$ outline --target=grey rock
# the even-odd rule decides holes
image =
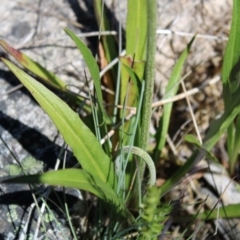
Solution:
[[[0,178],[8,178],[11,173],[11,166],[17,166],[16,158],[23,164],[27,162],[25,157],[30,157],[36,159],[33,166],[29,165],[28,173],[35,173],[43,171],[41,170],[53,169],[60,151],[63,140],[58,134],[56,129],[49,118],[32,98],[26,90],[22,89],[8,95],[3,96],[0,100],[0,134],[3,141],[0,141]],[[21,185],[17,184],[1,184],[0,211],[0,239],[19,239],[23,235],[23,229],[27,223],[28,233],[26,235],[31,239],[37,227],[37,221],[39,214],[36,209],[30,214],[31,206],[34,203],[31,191],[28,185],[24,184]],[[53,239],[71,239],[69,229],[66,225],[66,219],[56,208],[50,213],[44,211],[45,221],[45,226],[47,231],[39,232],[39,236],[46,234],[50,231],[56,235]],[[7,71],[0,70],[1,74],[0,80],[1,90],[2,91],[12,88],[17,82],[16,78]],[[44,194],[46,187],[37,187],[38,194]],[[72,203],[76,202],[79,199],[75,197],[70,197]],[[51,221],[47,219],[47,213],[49,214]],[[31,217],[31,221],[27,222],[30,215]],[[57,223],[54,219],[58,219]],[[1,68],[4,68],[1,63]],[[64,233],[64,236],[60,237]]]
[[[26,36],[30,33],[31,29],[31,28],[28,22],[24,21],[25,22],[20,22],[13,26],[12,29],[12,34],[15,38],[20,39]]]
[[[18,166],[17,160],[22,163],[27,159],[35,159],[34,165],[27,170],[28,173],[34,173],[54,169],[55,165],[63,144],[63,140],[50,119],[32,97],[26,89],[22,88],[10,94],[5,94],[14,87],[18,86],[20,83],[4,65],[0,62],[0,175],[1,180],[9,178],[10,174],[14,174],[13,168]],[[44,196],[45,200],[49,199],[48,206],[51,212],[46,209],[43,214],[43,224],[38,225],[39,212],[34,204],[34,200],[32,196],[32,191],[27,184],[1,184],[0,188],[1,192],[0,201],[0,239],[33,239],[36,229],[40,229],[36,239],[57,239],[61,240],[72,239],[72,235],[69,226],[66,215],[62,213],[66,210],[56,206],[51,202],[61,205],[58,199],[63,202],[63,194],[60,188],[52,190],[57,193],[52,193],[47,197],[46,192],[49,188],[42,186],[38,186],[34,189],[35,197]],[[1,1],[0,16],[7,15],[12,17],[1,21],[3,28],[0,37],[16,48],[23,46],[27,43],[34,44],[29,37],[34,30],[34,27],[37,22],[36,12],[25,9],[23,5],[27,3],[32,4],[32,1],[21,1],[17,2]],[[34,54],[32,50],[27,52],[28,55],[52,71],[57,65],[66,64],[62,61],[73,61],[73,58],[79,56],[78,50],[74,48],[67,48],[61,47],[58,51],[54,45],[43,50],[38,48]],[[66,38],[69,44],[69,39],[64,33],[61,28],[67,25],[65,25],[57,19],[48,17],[45,23],[40,19],[42,28],[38,29],[35,35],[36,40],[41,35],[52,39],[56,36]],[[66,191],[66,197],[70,210],[79,200],[79,191],[76,190]],[[72,11],[68,4],[64,1],[56,1],[55,7],[59,5],[67,18],[71,18]],[[72,154],[69,150],[67,156],[67,166],[71,166],[77,161],[72,158]],[[58,70],[58,73],[63,79],[76,84],[71,77]],[[48,1],[43,1],[42,10],[46,11],[53,4]],[[75,64],[79,69],[82,64],[82,61],[75,60]],[[40,200],[39,207],[43,204]],[[14,14],[9,14],[14,10]],[[9,57],[5,53],[5,57]]]

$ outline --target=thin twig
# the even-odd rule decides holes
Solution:
[[[192,39],[192,37],[196,35],[196,37],[197,38],[201,38],[211,40],[216,40],[227,41],[228,39],[227,37],[223,37],[211,35],[205,34],[201,34],[191,33],[179,31],[173,31],[169,29],[159,29],[158,31],[157,29],[157,34],[169,35],[173,35],[184,36],[191,37]]]
[[[194,88],[183,93],[177,95],[171,98],[165,99],[152,103],[152,108],[159,107],[167,103],[169,103],[173,102],[178,101],[187,97],[188,96],[190,96],[200,92],[203,89],[208,86],[210,86],[217,83],[220,79],[220,76],[216,76],[216,77],[199,86],[199,87]],[[134,107],[126,106],[125,108],[132,111],[132,112],[136,114],[136,108]],[[117,105],[118,108],[123,108],[123,106],[121,105]]]
[[[202,34],[191,33],[178,31],[173,31],[169,29],[160,29],[155,32],[159,35],[175,35],[187,37],[192,37],[196,35],[196,38],[206,39],[209,40],[214,40],[227,41],[228,39],[227,37],[215,36],[214,35]],[[116,35],[118,34],[117,31],[111,30],[113,31],[95,31],[87,33],[76,33],[77,36],[83,38],[93,37],[100,36]],[[50,40],[49,38],[50,42],[47,42],[49,44],[53,44],[56,42],[63,40],[67,40],[70,38],[67,36],[62,36],[62,37],[51,39]],[[34,44],[39,44],[33,47],[40,47],[38,45],[43,43],[46,44],[46,43],[47,39],[41,39],[34,41]],[[18,45],[17,49],[22,48],[27,48],[26,41],[25,42],[20,45]],[[27,41],[28,43],[29,41],[29,40]]]
[[[197,124],[196,119],[193,112],[191,104],[189,98],[189,96],[186,96],[186,99],[190,113],[195,129],[198,137],[198,139],[201,145],[202,145],[202,140]],[[184,82],[185,81],[181,80],[181,85],[183,89],[184,93],[186,93],[187,92],[185,86]]]
[[[24,86],[21,84],[18,85],[5,92],[2,96],[8,95],[22,88]]]

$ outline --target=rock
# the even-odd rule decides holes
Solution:
[[[31,28],[28,22],[24,21],[25,22],[20,22],[13,26],[12,29],[12,33],[11,33],[16,39],[20,39],[26,36],[30,32]]]
[[[12,174],[23,173],[18,171],[18,161],[23,164],[27,162],[26,159],[32,159],[33,164],[28,162],[27,173],[35,173],[54,169],[56,162],[63,144],[63,140],[50,119],[32,97],[26,89],[22,88],[9,94],[8,91],[21,84],[4,65],[0,63],[0,134],[2,141],[0,139],[0,175],[1,179],[7,178]],[[62,239],[60,240],[72,239],[71,233],[65,212],[65,209],[61,209],[59,200],[63,202],[64,198],[61,189],[55,189],[56,194],[51,193],[48,198],[46,194],[49,188],[37,186],[34,191],[36,198],[43,196],[46,201],[49,199],[48,206],[51,211],[50,213],[47,208],[43,213],[43,224],[38,224],[39,212],[34,203],[32,191],[27,184],[1,184],[0,213],[0,239],[32,239],[38,228],[38,239]],[[0,17],[7,16],[7,20],[1,21],[3,28],[2,27],[1,37],[14,47],[30,45],[34,44],[32,37],[39,39],[40,35],[45,38],[63,37],[74,46],[61,28],[68,25],[66,21],[59,21],[59,19],[48,17],[44,20],[44,15],[39,14],[41,24],[37,22],[37,12],[26,8],[31,8],[32,1],[22,1],[9,3],[9,1],[1,1]],[[50,70],[62,64],[67,61],[75,62],[75,67],[79,68],[83,65],[78,50],[74,48],[61,48],[57,51],[55,46],[44,49],[44,54],[38,55],[41,51],[38,47],[36,55],[32,50],[24,51],[35,60],[46,66]],[[61,8],[65,17],[70,19],[73,15],[71,8],[65,1],[55,1],[55,7]],[[79,194],[74,193],[78,190],[73,190],[65,194],[70,210],[79,199]],[[58,74],[69,82],[79,86],[79,82],[76,84],[77,81],[60,71]],[[67,166],[77,162],[72,157],[72,153],[68,150]],[[47,11],[51,5],[48,1],[43,1],[40,10]],[[41,198],[39,201],[39,206],[41,209],[42,203]],[[56,203],[58,207],[54,206],[52,202]],[[4,57],[9,57],[3,52]],[[12,10],[15,14],[10,14]],[[32,4],[33,7],[38,5]],[[56,198],[57,193],[59,199]],[[39,24],[36,29],[36,24]]]

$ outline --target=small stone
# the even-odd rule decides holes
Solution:
[[[31,30],[31,28],[28,22],[24,21],[25,22],[21,22],[17,24],[12,27],[12,34],[14,37],[19,39],[23,38],[28,35]]]

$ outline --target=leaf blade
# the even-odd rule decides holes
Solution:
[[[148,8],[147,3],[148,4],[146,0],[128,0],[128,6],[127,8],[128,10],[126,28],[126,55],[135,56],[135,60],[138,61],[142,61],[146,59],[146,52],[147,30],[147,6]],[[131,14],[134,12],[136,14]]]
[[[18,78],[23,84],[31,93],[51,119],[64,138],[66,142],[71,148],[74,154],[80,163],[83,169],[92,174],[94,174],[102,180],[102,181],[107,182],[114,188],[116,181],[113,164],[109,158],[105,153],[94,135],[84,124],[79,117],[77,113],[70,109],[69,106],[58,97],[40,83],[31,77],[23,71],[7,60],[3,58],[3,61],[9,68]]]
[[[29,58],[29,57],[20,51],[16,49],[15,49],[4,41],[2,40],[0,40],[0,45],[10,54],[24,67],[31,72],[45,81],[52,86],[57,87],[55,88],[65,89],[66,85],[63,81],[54,74],[43,67],[38,63]]]
[[[99,68],[91,52],[90,51],[81,40],[81,39],[76,36],[73,32],[66,28],[64,30],[70,37],[74,42],[81,53],[84,59],[89,71],[93,81],[94,81],[94,85],[96,90],[97,98],[101,111],[107,120],[108,117],[104,108],[103,103],[103,99],[101,90],[100,75]]]
[[[85,171],[80,169],[63,169],[65,170],[52,171],[42,174],[37,174],[33,175],[16,177],[2,181],[2,183],[28,183],[47,184],[55,186],[61,186],[80,189],[90,192],[102,199],[106,202],[113,204],[117,208],[119,212],[123,212],[126,210],[124,204],[113,189],[106,183],[97,177],[92,175]]]
[[[168,98],[175,96],[178,90],[179,86],[179,80],[181,76],[182,69],[189,52],[192,44],[195,39],[195,35],[191,40],[186,48],[181,55],[173,69],[169,82],[166,89],[167,97]],[[158,130],[156,135],[157,141],[156,147],[154,150],[154,160],[157,161],[158,157],[164,146],[165,145],[169,124],[171,114],[173,103],[168,103],[164,105],[163,114],[162,119],[161,117],[160,122]]]
[[[80,104],[84,101],[84,98],[79,96],[74,95],[74,94],[67,89],[67,84],[63,81],[60,78],[50,71],[49,71],[40,64],[39,63],[34,61],[26,55],[20,51],[14,48],[4,41],[0,39],[0,45],[10,54],[26,69],[31,73],[38,77],[50,86],[68,95],[71,100]],[[85,104],[84,105],[84,109],[88,112],[90,112],[90,107]]]
[[[231,102],[220,118],[213,121],[210,126],[208,131],[203,141],[203,147],[196,150],[183,166],[182,166],[161,186],[162,192],[162,196],[165,194],[183,178],[184,178],[186,174],[190,171],[193,166],[200,161],[203,157],[207,155],[207,152],[211,150],[214,145],[215,145],[222,135],[228,128],[231,123],[232,123],[234,119],[240,112],[240,87],[234,94],[233,100]]]
[[[240,211],[239,213],[240,204],[231,204],[231,205],[219,207],[212,210],[207,210],[202,213],[198,213],[197,215],[184,216],[178,217],[174,217],[174,221],[181,221],[179,222],[186,221],[191,221],[195,219],[201,220],[203,221],[217,219],[222,218],[226,219],[235,218],[240,218]]]
[[[222,81],[224,86],[223,90],[223,94],[225,105],[227,105],[231,99],[230,96],[233,92],[235,92],[239,85],[240,71],[239,73],[240,60],[239,56],[240,52],[240,15],[239,16],[240,3],[238,0],[234,0],[233,3],[232,21],[231,26],[230,33],[225,52],[224,56],[222,72]]]

